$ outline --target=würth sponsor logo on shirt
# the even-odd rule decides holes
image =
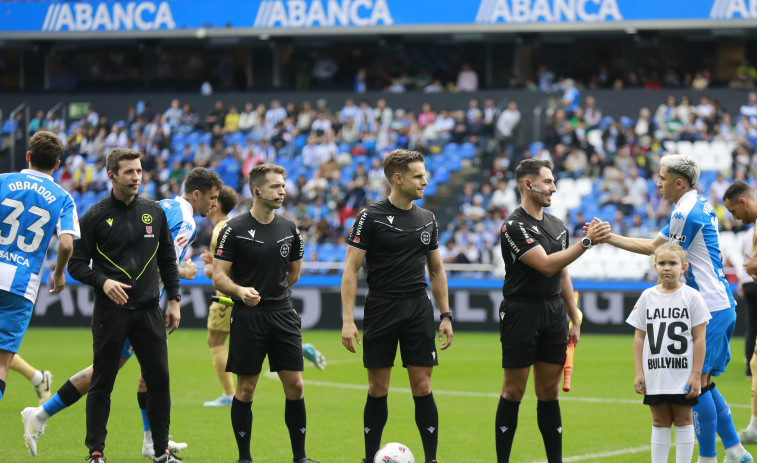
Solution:
[[[216,253],[219,255],[223,254],[222,253],[222,248],[224,247],[226,240],[232,231],[231,227],[225,226],[225,228],[223,231],[223,236],[222,236],[220,241],[218,244]]]
[[[511,236],[510,236],[509,232],[505,231],[504,233],[506,240],[508,243],[513,252],[517,253],[521,253],[519,248],[515,243]]]
[[[145,233],[144,238],[152,238],[154,237],[153,232],[153,227],[148,225],[148,226],[145,227]]]
[[[360,237],[365,220],[366,216],[367,215],[365,211],[363,211],[360,216],[357,227],[356,229],[354,238],[351,240],[355,243],[359,243],[360,241]]]

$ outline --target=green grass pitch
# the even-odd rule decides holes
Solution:
[[[623,336],[585,335],[577,348],[572,392],[561,394],[565,462],[648,462],[651,415],[633,389],[632,335]],[[434,370],[432,384],[440,415],[439,461],[443,463],[495,462],[494,419],[502,377],[498,334],[457,332],[451,349],[440,353],[440,366]],[[305,331],[304,342],[312,342],[327,357],[328,365],[323,372],[306,362],[305,393],[308,417],[307,456],[324,463],[358,463],[363,455],[362,416],[367,389],[360,353],[351,355],[341,344],[338,331]],[[181,329],[169,337],[172,401],[171,434],[190,445],[180,456],[187,462],[236,462],[237,455],[228,408],[203,408],[202,402],[217,397],[221,392],[202,330]],[[33,459],[24,446],[20,410],[37,402],[33,387],[23,376],[10,371],[5,395],[0,403],[0,462],[80,462],[85,456],[85,399],[52,418],[38,445],[38,456]],[[25,337],[20,353],[34,366],[54,372],[54,390],[69,377],[92,361],[91,334],[88,329],[53,329],[31,328]],[[135,395],[138,372],[137,359],[133,359],[120,371],[113,394],[105,454],[109,462],[141,462],[142,426]],[[280,382],[269,374],[259,380],[253,405],[252,455],[256,463],[292,461],[284,417],[284,397]],[[399,366],[395,368],[389,400],[389,419],[381,442],[399,441],[412,448],[419,463],[423,461],[422,445],[414,421],[414,408],[405,371]],[[729,401],[737,428],[743,428],[749,421],[750,382],[744,379],[743,338],[735,338],[732,344],[733,359],[728,372],[717,380],[718,387]],[[536,422],[536,403],[530,383],[520,410],[520,418],[513,450],[513,462],[537,462],[546,460]],[[672,447],[669,461],[675,461]]]

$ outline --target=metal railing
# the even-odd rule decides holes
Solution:
[[[10,135],[10,171],[15,173],[16,169],[15,167],[16,147],[16,134],[19,128],[17,127]],[[8,118],[11,128],[13,128],[14,118],[15,120],[16,115],[26,108],[26,115],[24,123],[29,120],[29,112],[28,105],[24,102],[15,108],[10,114]],[[26,131],[26,127],[22,128],[25,134]]]
[[[66,113],[63,101],[60,101],[54,105],[50,110],[48,110],[45,116],[47,120],[48,119],[52,113],[63,107],[64,111],[61,111],[61,116],[60,114],[61,119],[65,124],[66,120]]]

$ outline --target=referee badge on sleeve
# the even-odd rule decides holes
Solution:
[[[430,242],[430,240],[431,236],[429,232],[425,231],[421,233],[420,238],[422,242],[424,245],[428,245]]]

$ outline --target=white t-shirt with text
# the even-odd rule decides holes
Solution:
[[[626,322],[632,326],[646,333],[643,351],[643,367],[647,395],[674,394],[683,394],[692,370],[694,350],[692,328],[707,322],[711,317],[703,298],[698,291],[686,285],[682,285],[678,290],[669,294],[662,293],[655,286],[643,292]]]

